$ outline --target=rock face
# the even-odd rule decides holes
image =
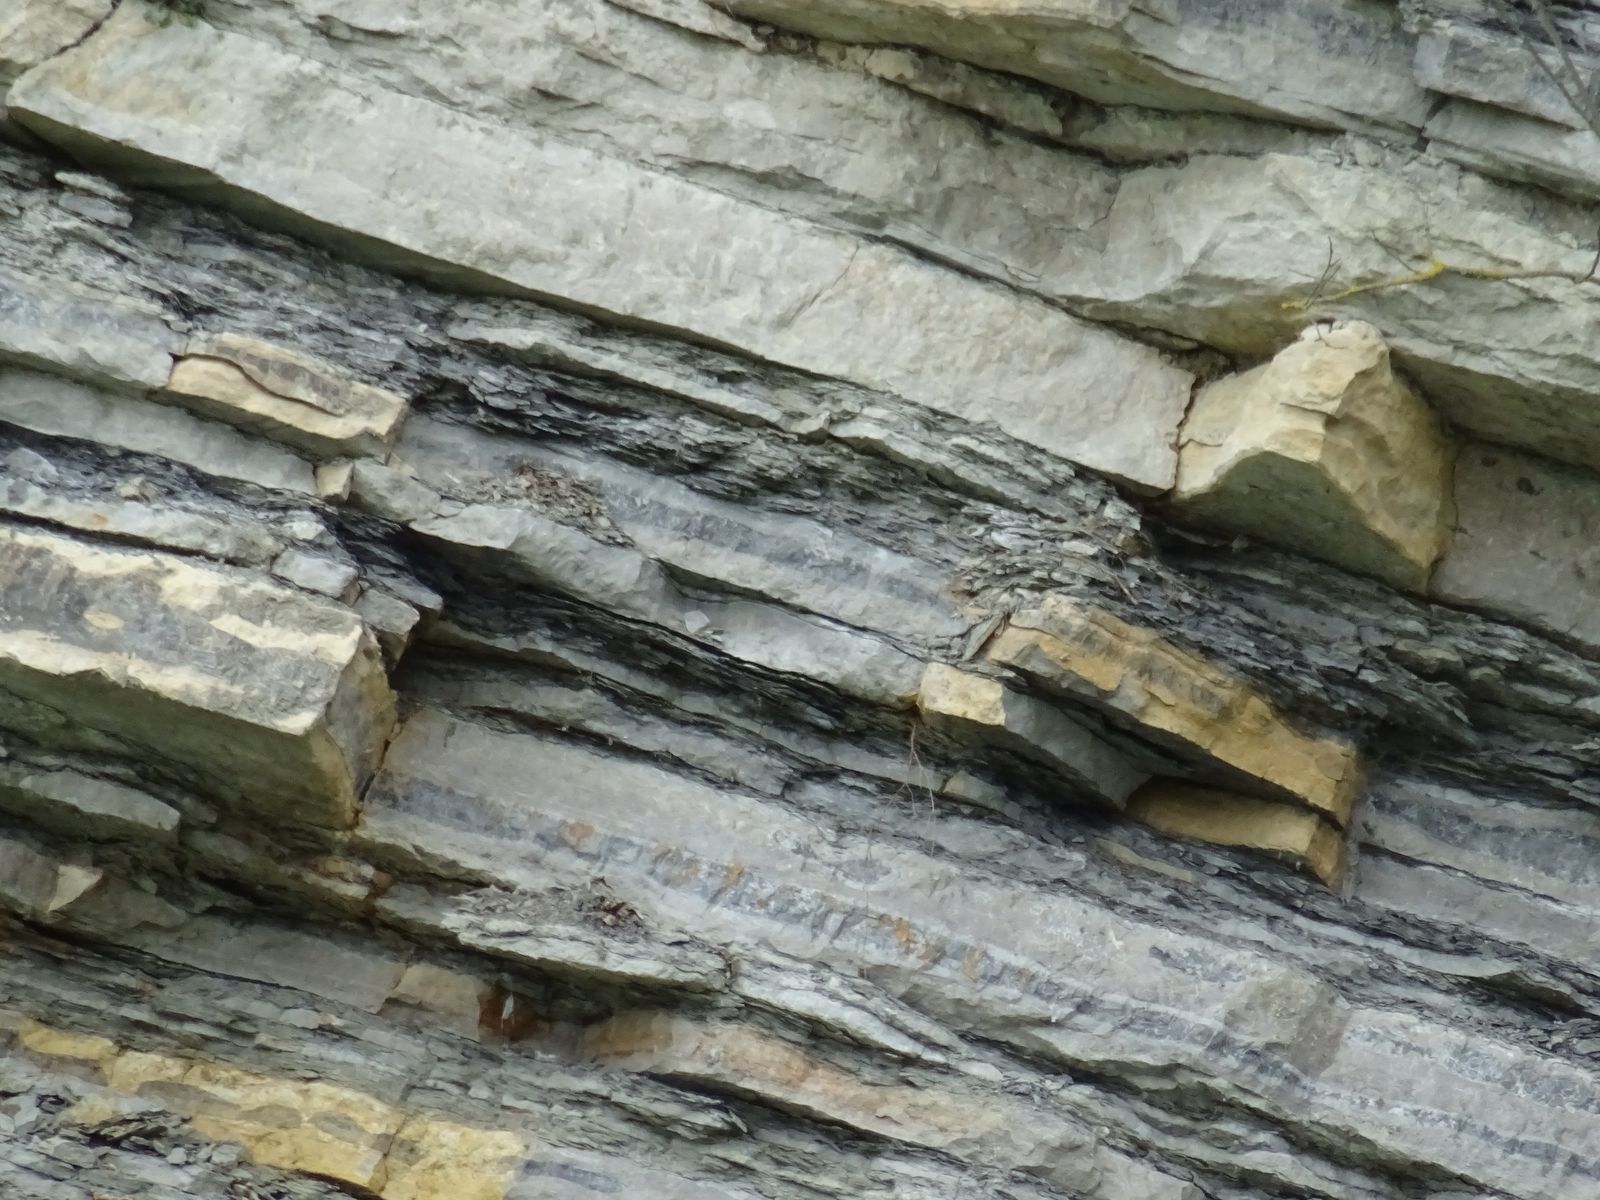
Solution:
[[[1180,514],[1312,554],[1402,587],[1422,590],[1448,538],[1450,515],[1449,479],[1453,452],[1433,411],[1391,372],[1388,349],[1375,327],[1352,321],[1327,327],[1313,326],[1268,364],[1204,387],[1198,393],[1182,431],[1178,480],[1171,499]]]
[[[801,1200],[1574,1200],[1600,1191],[1600,625],[1600,369],[1593,351],[1599,138],[1565,93],[1600,60],[1579,8],[1551,9],[1554,32],[1461,0],[911,2],[907,0],[11,1],[0,34],[0,1190],[31,1200],[242,1198]]]

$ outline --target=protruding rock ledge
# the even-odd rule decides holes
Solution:
[[[1265,852],[1307,870],[1331,888],[1341,887],[1345,868],[1345,844],[1339,829],[1305,809],[1248,796],[1166,780],[1153,781],[1133,795],[1128,802],[1127,814],[1135,820],[1165,834],[1221,845]]]
[[[1178,481],[1172,499],[1178,514],[1314,556],[1412,590],[1422,589],[1449,536],[1451,448],[1436,414],[1391,371],[1389,350],[1376,329],[1361,321],[1311,328],[1267,364],[1201,388],[1181,433]]]
[[[1104,612],[1055,595],[1038,608],[1015,613],[982,650],[986,660],[1012,667],[1042,686],[1103,711],[1131,732],[1195,764],[1195,776],[1247,790],[1257,790],[1297,801],[1342,826],[1348,823],[1361,778],[1358,752],[1346,742],[1312,736],[1293,727],[1268,700],[1196,656]]]
[[[663,172],[471,117],[418,97],[383,90],[252,38],[199,27],[158,26],[140,5],[123,5],[88,41],[24,74],[9,94],[14,117],[69,152],[121,169],[140,182],[179,187],[272,221],[469,288],[533,295],[630,323],[658,327],[815,373],[846,379],[964,419],[990,422],[1013,437],[1151,492],[1170,488],[1175,472],[1174,437],[1192,377],[1151,349],[1024,294],[920,261],[908,253],[760,207]],[[716,229],[715,238],[685,238],[685,231]]]
[[[340,827],[352,823],[357,793],[373,769],[394,715],[392,699],[376,644],[354,613],[288,588],[169,555],[101,548],[67,538],[0,528],[0,587],[6,594],[6,623],[0,634],[0,689],[35,705],[31,735],[53,743],[111,748],[120,745],[152,755],[210,792],[311,823]]]
[[[166,396],[207,416],[254,430],[327,459],[340,456],[387,456],[407,407],[405,397],[349,378],[328,364],[286,348],[243,335],[224,333],[192,336],[166,382]]]

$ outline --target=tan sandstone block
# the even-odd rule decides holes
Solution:
[[[1267,364],[1208,385],[1200,391],[1180,434],[1180,463],[1173,504],[1178,514],[1320,558],[1401,587],[1421,590],[1447,542],[1452,512],[1450,481],[1453,452],[1438,417],[1390,368],[1389,350],[1376,329],[1362,321],[1313,327]]]
[[[1316,737],[1294,728],[1267,699],[1198,657],[1171,644],[1152,631],[1136,628],[1109,614],[1067,598],[1051,596],[1037,609],[1018,612],[991,639],[982,652],[988,660],[1011,666],[1043,684],[1131,721],[1139,734],[1183,755],[1195,756],[1246,786],[1254,783],[1298,800],[1342,826],[1347,824],[1362,777],[1356,748],[1337,739]]]
[[[1260,851],[1283,858],[1309,871],[1328,886],[1338,888],[1342,883],[1345,866],[1344,838],[1334,826],[1305,809],[1246,796],[1164,780],[1155,780],[1131,797],[1126,812],[1134,819],[1162,833],[1211,843]]]
[[[184,355],[174,364],[166,388],[169,397],[206,416],[248,428],[323,457],[347,455],[387,456],[408,406],[401,395],[354,380],[325,362],[282,346],[237,334],[199,334],[190,338]]]

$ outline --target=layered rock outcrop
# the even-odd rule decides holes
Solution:
[[[1600,61],[1581,10],[1405,3],[518,0],[452,6],[295,0],[17,0],[0,42],[0,1190],[38,1200],[177,1196],[509,1200],[580,1197],[1105,1200],[1572,1200],[1600,1188],[1600,875],[1599,374],[1592,351],[1600,139],[1562,86]]]

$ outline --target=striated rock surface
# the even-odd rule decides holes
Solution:
[[[1600,1191],[1600,591],[1600,370],[1593,349],[1599,138],[1567,94],[1600,64],[1592,13],[1435,0],[964,3],[960,0],[384,0],[11,0],[0,33],[0,1194],[30,1200],[594,1200],[1425,1200],[1576,1200]]]

